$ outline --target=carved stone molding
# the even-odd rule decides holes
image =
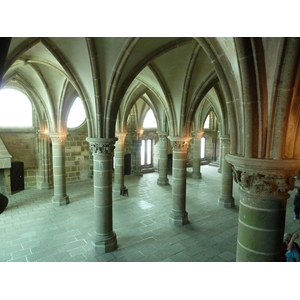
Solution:
[[[171,142],[171,146],[174,151],[178,150],[187,151],[188,147],[189,147],[190,141],[193,138],[191,137],[182,137],[184,138],[178,137],[170,137],[169,135],[168,139],[169,138]]]
[[[118,139],[118,141],[116,142],[120,143],[124,143],[127,135],[127,132],[116,132],[116,136]]]
[[[259,173],[248,170],[244,171],[238,170],[233,166],[233,175],[234,179],[244,191],[247,191],[253,194],[256,194],[270,196],[277,196],[283,193],[286,193],[294,188],[295,178],[292,176],[281,175],[264,173],[260,172]]]
[[[157,131],[157,133],[159,137],[160,140],[162,140],[166,141],[168,136],[168,133],[167,132]]]
[[[220,136],[220,139],[222,147],[230,147],[230,137],[228,136]]]
[[[227,161],[233,165],[233,177],[234,179],[244,191],[254,194],[269,196],[281,196],[294,188],[296,172],[300,166],[300,160],[277,160],[255,159],[251,159],[230,155],[226,156]]]
[[[115,146],[114,145],[117,140],[117,138],[108,139],[102,138],[104,139],[98,138],[87,138],[86,140],[88,141],[90,145],[90,149],[93,154],[112,154],[115,148]]]
[[[204,131],[192,131],[192,135],[193,139],[199,139],[199,140],[203,137],[204,133]]]
[[[62,133],[49,133],[49,135],[53,144],[57,144],[60,145],[64,144],[64,143],[66,140],[68,133],[66,132]]]

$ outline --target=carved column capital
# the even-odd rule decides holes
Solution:
[[[69,132],[63,132],[61,133],[49,133],[49,135],[53,144],[60,144],[58,145],[64,144],[65,141],[67,137],[68,133]]]
[[[252,194],[268,196],[281,196],[294,188],[295,181],[295,177],[300,166],[300,160],[282,160],[252,159],[230,155],[227,155],[225,159],[233,165],[233,175],[235,180],[243,190]]]
[[[88,141],[90,145],[90,149],[93,154],[93,155],[102,154],[112,154],[115,147],[114,145],[117,140],[117,138],[87,138],[86,140]]]
[[[192,131],[192,137],[195,139],[201,139],[203,137],[204,133],[204,131]]]
[[[117,132],[115,133],[117,138],[118,138],[118,141],[116,142],[120,143],[124,143],[125,140],[127,135],[127,132]]]
[[[191,137],[179,137],[169,136],[168,138],[170,139],[172,148],[174,151],[178,151],[182,150],[183,151],[187,151],[187,150],[189,146],[190,140],[193,138]]]
[[[224,147],[230,147],[230,136],[226,135],[221,135],[219,136],[221,143],[221,145]]]
[[[167,140],[168,134],[167,132],[159,131],[155,132],[158,134],[160,140]]]

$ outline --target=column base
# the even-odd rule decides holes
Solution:
[[[201,172],[195,173],[193,171],[192,176],[192,178],[202,178],[202,176]]]
[[[105,235],[105,236],[95,233],[95,241],[92,242],[92,244],[96,253],[102,254],[114,251],[115,250],[118,248],[116,235],[113,231],[109,236]]]
[[[143,172],[141,171],[131,171],[131,175],[138,176],[143,176]]]
[[[186,212],[176,212],[172,211],[170,214],[169,219],[170,224],[178,226],[180,226],[184,225],[189,224],[188,215],[188,213]]]
[[[126,189],[126,186],[121,184],[114,184],[113,187],[113,191],[116,192],[120,192],[121,189]]]
[[[221,207],[227,208],[231,208],[235,206],[234,199],[234,197],[230,196],[221,196],[218,200],[218,205]]]
[[[53,205],[58,206],[69,204],[69,197],[67,196],[62,197],[60,196],[54,196],[53,195],[52,200]]]
[[[159,185],[164,186],[169,185],[169,181],[168,178],[158,178],[157,181],[157,185]]]

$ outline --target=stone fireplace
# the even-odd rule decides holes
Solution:
[[[10,173],[11,163],[11,157],[12,157],[7,150],[1,138],[0,139],[0,193],[4,195],[12,194],[11,193]]]

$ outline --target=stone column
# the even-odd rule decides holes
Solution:
[[[94,203],[95,225],[95,229],[93,245],[96,252],[101,253],[111,252],[117,248],[117,242],[116,235],[113,231],[112,200],[112,157],[115,143],[117,139],[115,138],[87,138],[87,140],[90,144],[90,148],[93,154],[94,176]]]
[[[194,138],[193,141],[193,159],[192,164],[193,168],[192,177],[195,178],[201,178],[202,176],[202,175],[200,171],[201,166],[200,151],[200,147],[201,139],[204,133],[204,132],[194,132],[192,133]]]
[[[37,183],[38,188],[41,189],[49,189],[53,187],[52,175],[51,168],[51,159],[50,140],[49,135],[45,133],[41,132],[39,135],[38,144],[39,142],[39,179]]]
[[[231,155],[227,155],[227,160],[233,165],[234,171],[234,179],[239,184],[241,196],[240,199],[237,247],[237,255],[236,260],[239,262],[261,262],[265,261],[269,262],[280,261],[281,258],[282,244],[285,226],[286,204],[289,195],[288,191],[294,189],[295,177],[300,165],[300,160],[285,160],[249,159]]]
[[[171,224],[178,225],[184,225],[189,223],[188,218],[188,214],[186,211],[186,174],[187,156],[187,152],[189,144],[191,138],[187,137],[182,138],[180,137],[172,137],[168,136],[171,141],[173,152],[172,182],[172,208],[169,220]]]
[[[157,131],[157,133],[159,137],[159,177],[157,181],[157,184],[162,186],[169,185],[169,181],[167,176],[168,170],[168,146],[167,133],[165,132]]]
[[[144,175],[143,174],[141,170],[141,140],[139,136],[139,135],[136,134],[132,136],[131,147],[131,171],[132,175],[140,176]]]
[[[124,184],[124,144],[126,136],[127,133],[122,133],[120,132],[115,135],[119,138],[115,145],[114,156],[115,154],[115,158],[114,179],[114,189],[115,191],[119,191],[126,188]]]
[[[52,203],[55,205],[63,205],[69,203],[69,198],[66,193],[66,185],[65,162],[65,144],[66,138],[68,133],[48,133],[52,140],[53,174],[54,191],[54,195],[52,198]]]
[[[218,201],[219,206],[223,207],[228,208],[234,207],[234,199],[232,196],[233,184],[233,180],[232,165],[227,161],[225,157],[230,151],[230,137],[228,136],[220,136],[221,145],[222,159],[222,180],[221,193],[220,197]]]

